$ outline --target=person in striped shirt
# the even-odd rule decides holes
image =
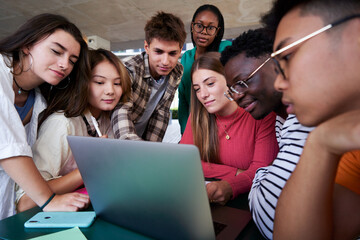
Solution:
[[[222,53],[221,58],[222,63],[225,67],[225,74],[229,90],[230,97],[236,101],[238,105],[246,110],[256,119],[261,119],[273,112],[277,113],[276,127],[276,134],[279,146],[279,152],[271,166],[259,168],[256,173],[249,195],[249,204],[253,219],[263,236],[268,239],[272,239],[272,235],[274,223],[275,211],[278,199],[283,188],[294,169],[298,161],[307,137],[312,128],[301,125],[293,114],[287,114],[286,107],[281,101],[282,93],[275,90],[274,84],[277,74],[274,69],[274,62],[270,61],[269,57],[272,51],[273,39],[271,35],[263,28],[250,30],[242,34],[233,41],[232,46],[227,47]]]
[[[274,238],[279,239],[354,239],[360,235],[360,193],[354,192],[354,188],[345,187],[347,181],[340,183],[336,181],[344,159],[349,171],[347,175],[354,186],[360,187],[359,178],[351,178],[351,174],[360,176],[360,159],[358,155],[348,156],[354,159],[349,161],[341,155],[350,151],[360,150],[360,99],[359,95],[360,81],[360,0],[296,0],[292,1],[284,0],[278,0],[273,3],[273,8],[265,18],[268,27],[276,30],[272,58],[277,62],[276,68],[279,73],[274,84],[276,89],[283,93],[282,101],[288,105],[287,112],[295,115],[304,126],[317,126],[309,135],[298,164],[284,188],[278,200],[274,225]]]

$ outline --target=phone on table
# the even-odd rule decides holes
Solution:
[[[95,211],[82,211],[80,212],[40,212],[35,215],[25,222],[24,226],[27,228],[64,228],[79,227],[84,228],[88,227],[92,224],[96,217]]]

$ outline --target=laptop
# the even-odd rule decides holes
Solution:
[[[68,136],[68,141],[97,216],[105,220],[123,227],[157,239],[215,239],[214,220],[216,226],[221,228],[216,239],[228,239],[230,235],[236,237],[251,219],[250,212],[238,209],[226,207],[231,214],[238,213],[237,217],[226,218],[220,206],[213,206],[213,219],[207,195],[198,149],[192,145],[109,139],[88,137]],[[235,229],[229,231],[230,224]],[[230,219],[230,223],[225,222]]]

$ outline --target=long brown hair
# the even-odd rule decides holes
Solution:
[[[64,110],[67,116],[71,116],[80,114],[83,107],[87,105],[87,99],[79,97],[87,93],[87,81],[90,75],[90,70],[88,62],[88,47],[79,29],[65,17],[54,14],[45,13],[36,16],[30,19],[19,28],[16,32],[0,41],[0,53],[8,57],[12,58],[11,66],[14,70],[16,66],[19,71],[15,74],[20,74],[24,71],[22,61],[25,54],[21,51],[25,47],[30,47],[38,42],[54,33],[55,31],[60,29],[72,35],[76,41],[80,44],[80,52],[78,60],[75,64],[70,74],[56,86],[52,86],[48,83],[44,83],[39,86],[42,94],[47,101],[48,107],[43,113],[41,118],[40,123],[52,113],[59,110]]]
[[[215,163],[220,163],[219,150],[219,144],[217,130],[216,118],[215,114],[210,114],[198,99],[196,95],[195,91],[193,87],[193,83],[191,83],[191,105],[190,109],[191,119],[190,117],[193,136],[194,144],[199,148],[201,159],[208,162]],[[224,68],[219,59],[221,55],[217,52],[209,52],[202,55],[197,59],[193,63],[191,71],[191,77],[193,77],[194,72],[200,69],[206,69],[214,71],[220,74],[224,75]]]

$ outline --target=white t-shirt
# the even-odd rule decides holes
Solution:
[[[13,76],[10,69],[5,62],[10,63],[9,59],[0,54],[0,133],[0,160],[17,156],[27,156],[32,157],[31,146],[35,141],[37,134],[38,114],[45,108],[46,104],[38,89],[36,91],[35,100],[32,117],[29,123],[24,127],[17,111],[14,106],[15,94],[12,87],[13,83]],[[0,220],[14,214],[15,212],[15,184],[0,165]]]
[[[72,154],[66,137],[70,135],[75,136],[89,136],[86,124],[81,116],[69,118],[65,117],[63,113],[52,113],[42,124],[38,134],[38,138],[32,148],[33,150],[33,159],[42,176],[46,180],[56,179],[65,175],[77,168],[77,166]],[[110,117],[101,116],[99,120],[99,128],[102,134],[107,134],[109,138],[115,138],[110,123]],[[91,113],[87,110],[84,114],[91,129],[94,132],[95,128],[91,120]],[[16,202],[18,202],[25,192],[22,189],[17,187],[16,198]]]

